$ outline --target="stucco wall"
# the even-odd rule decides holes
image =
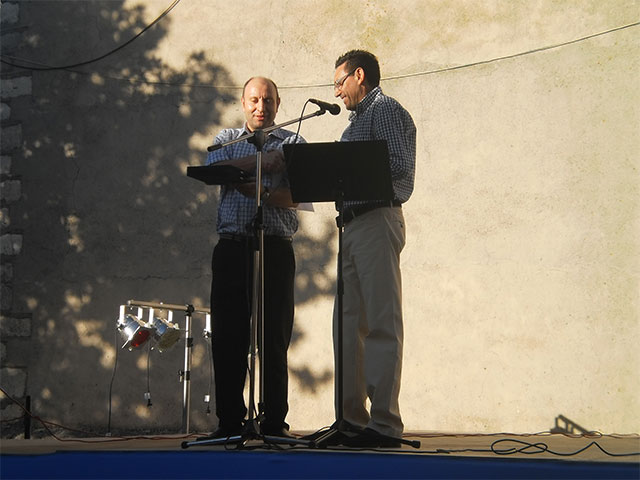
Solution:
[[[22,180],[21,200],[11,206],[11,231],[22,234],[22,251],[13,259],[12,306],[3,310],[3,323],[29,317],[31,336],[15,338],[4,335],[3,388],[12,371],[26,372],[22,394],[32,395],[35,412],[47,419],[104,433],[109,421],[108,401],[111,396],[111,431],[180,431],[182,390],[177,373],[182,367],[182,348],[161,354],[118,351],[115,328],[118,305],[132,299],[207,306],[210,252],[215,242],[216,191],[184,176],[187,165],[198,165],[218,129],[241,123],[237,88],[249,75],[264,74],[279,82],[282,101],[278,121],[297,118],[307,98],[332,99],[333,61],[343,52],[356,46],[374,51],[382,62],[383,90],[407,107],[419,128],[416,191],[404,210],[409,230],[403,265],[406,343],[401,405],[407,429],[477,432],[548,430],[559,413],[592,430],[623,433],[640,432],[638,241],[639,62],[638,25],[535,53],[530,52],[638,22],[639,2],[455,1],[340,2],[336,1],[216,2],[194,0],[179,3],[168,16],[130,45],[98,62],[69,70],[27,71],[3,65],[3,81],[26,73],[32,78],[32,94],[8,100],[12,118],[23,122],[20,155],[11,162],[11,177]],[[298,267],[295,337],[290,351],[291,386],[289,423],[297,430],[313,430],[334,421],[331,328],[337,240],[333,205],[321,204],[314,213],[303,212],[296,247]],[[133,36],[162,12],[170,1],[40,2],[18,2],[21,39],[10,56],[49,65],[69,65],[100,56]],[[208,431],[216,425],[201,400],[209,390],[209,357],[201,332],[205,321],[194,318],[191,430]],[[305,121],[300,132],[310,141],[337,140],[348,119],[345,111]],[[153,406],[146,407],[148,365]]]

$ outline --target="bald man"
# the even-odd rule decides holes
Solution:
[[[250,343],[250,327],[253,279],[253,222],[256,211],[256,183],[245,183],[233,185],[221,185],[217,221],[218,242],[213,251],[211,300],[213,365],[215,373],[216,414],[219,420],[218,429],[212,434],[214,438],[241,435],[247,412],[243,394],[248,366],[247,359]],[[299,225],[287,178],[282,148],[282,144],[305,141],[293,132],[276,128],[268,133],[262,151],[262,182],[260,192],[263,209],[264,242],[264,344],[263,348],[264,416],[260,425],[260,434],[287,437],[289,427],[284,420],[288,411],[288,379],[287,352],[293,328],[295,258],[291,240]],[[257,130],[273,126],[280,102],[277,86],[272,80],[262,77],[252,77],[244,85],[241,103],[246,122],[242,128],[224,129],[215,137],[214,144],[225,143]],[[233,165],[250,172],[256,171],[256,145],[243,141],[209,152],[206,164]]]

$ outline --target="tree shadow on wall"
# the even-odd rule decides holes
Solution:
[[[24,154],[13,170],[22,178],[23,196],[12,217],[24,236],[22,254],[15,259],[14,311],[32,315],[32,337],[22,357],[28,370],[28,392],[40,417],[101,432],[112,418],[113,432],[141,431],[177,431],[181,424],[180,408],[183,391],[177,377],[184,355],[180,346],[161,355],[152,350],[148,365],[146,353],[121,351],[116,332],[118,306],[130,299],[208,307],[211,250],[215,241],[216,190],[185,176],[187,165],[200,164],[205,157],[197,137],[211,139],[220,127],[220,113],[234,102],[239,92],[213,87],[236,84],[222,66],[209,62],[203,52],[192,52],[181,68],[166,63],[155,52],[171,26],[169,15],[130,45],[95,64],[71,70],[32,71],[33,96],[12,103],[12,113],[23,122]],[[125,1],[96,1],[92,2],[22,2],[20,14],[25,40],[13,55],[45,64],[67,65],[116,47],[143,30],[150,17],[142,6],[128,8]],[[204,318],[194,318],[192,404],[210,392],[210,363],[206,342],[200,336]],[[204,428],[215,423],[199,406],[193,423]],[[153,406],[148,408],[144,396],[149,384],[154,393]],[[106,406],[111,399],[112,416]],[[307,375],[304,382],[317,381]]]

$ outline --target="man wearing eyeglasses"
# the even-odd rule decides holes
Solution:
[[[254,242],[254,224],[256,209],[256,183],[221,185],[217,221],[218,242],[213,252],[211,297],[213,362],[215,373],[216,414],[219,420],[219,427],[212,437],[227,437],[241,435],[247,410],[243,396],[250,339]],[[288,383],[287,352],[292,333],[294,312],[294,283],[295,263],[292,238],[298,227],[298,220],[288,184],[282,150],[282,144],[303,141],[301,137],[288,130],[276,129],[268,133],[263,146],[262,167],[261,203],[263,207],[264,255],[264,344],[262,349],[264,362],[264,419],[260,426],[261,434],[287,437]],[[245,83],[241,103],[246,122],[243,128],[224,129],[215,137],[214,144],[226,143],[247,134],[273,126],[280,102],[277,86],[272,80],[262,77],[252,77]],[[251,172],[256,170],[256,145],[243,141],[209,152],[206,164],[232,165]]]
[[[351,111],[349,125],[342,134],[341,141],[387,140],[394,198],[391,202],[344,202],[343,267],[343,418],[357,434],[342,435],[338,443],[355,447],[398,447],[403,430],[398,401],[402,366],[403,332],[400,255],[405,243],[405,225],[401,204],[409,199],[414,187],[416,147],[416,128],[410,115],[396,100],[383,94],[380,85],[380,72],[378,60],[373,54],[360,50],[352,50],[338,58],[335,64],[334,82],[335,96],[341,98],[346,108]],[[337,305],[334,309],[334,338],[336,340]],[[371,403],[369,412],[366,407],[367,397]],[[334,339],[334,350],[338,348]]]

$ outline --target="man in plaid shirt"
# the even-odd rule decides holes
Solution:
[[[416,128],[410,115],[396,100],[383,94],[380,85],[380,69],[376,57],[367,51],[353,50],[341,56],[335,63],[334,82],[335,96],[342,99],[346,108],[351,111],[350,123],[343,133],[340,141],[386,140],[390,156],[390,168],[395,199],[385,202],[344,202],[343,267],[344,294],[343,299],[343,418],[356,434],[343,435],[337,442],[352,447],[398,447],[403,430],[398,401],[402,366],[403,332],[400,255],[405,243],[405,225],[401,204],[409,199],[414,187],[416,147]],[[337,308],[334,308],[334,331],[337,324]],[[369,412],[366,407],[367,396],[371,403]]]
[[[218,428],[212,437],[228,437],[242,434],[243,425],[247,410],[244,400],[243,393],[247,370],[247,357],[250,344],[250,326],[252,294],[254,219],[256,211],[256,183],[243,183],[220,186],[217,226],[219,240],[212,255],[212,279],[211,297],[213,362],[215,373],[216,414],[219,420]],[[263,214],[264,249],[264,343],[263,347],[264,403],[264,419],[260,426],[260,432],[266,435],[287,436],[288,387],[287,351],[292,334],[294,311],[294,285],[295,263],[292,238],[298,227],[298,220],[292,200],[285,168],[282,145],[303,140],[291,131],[276,128],[268,133],[262,151],[262,183],[260,191]],[[251,77],[244,86],[241,102],[246,121],[243,128],[221,130],[213,144],[222,144],[251,132],[273,126],[280,102],[277,86],[272,80],[262,77]],[[233,165],[249,172],[256,172],[256,145],[243,141],[209,152],[206,164]]]

